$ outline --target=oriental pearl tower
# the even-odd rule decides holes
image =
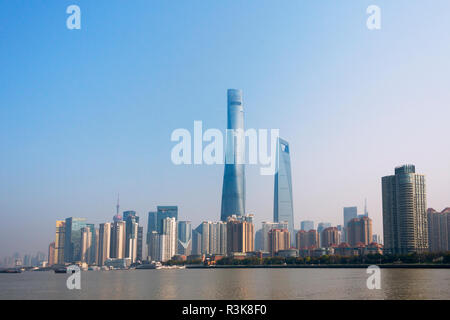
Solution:
[[[113,218],[113,222],[116,222],[123,221],[122,217],[119,212],[120,205],[119,204],[119,193],[118,195],[116,209],[116,214]]]

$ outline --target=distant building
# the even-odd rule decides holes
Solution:
[[[324,229],[321,234],[321,246],[326,248],[334,246],[338,246],[340,242],[340,235],[338,229],[335,227],[329,227],[325,229]]]
[[[165,241],[164,247],[162,248],[161,261],[167,261],[171,259],[176,253],[177,243],[177,236],[176,229],[177,225],[175,217],[167,217],[163,219],[162,234],[166,236]]]
[[[48,266],[51,266],[55,264],[55,242],[51,242],[48,249]]]
[[[227,254],[236,253],[236,252],[241,253],[251,252],[254,251],[254,232],[253,215],[238,216],[232,215],[234,216],[228,217],[227,224]]]
[[[427,211],[428,229],[429,241],[429,252],[439,252],[450,251],[450,207],[445,209],[441,212],[438,212],[430,207]]]
[[[306,221],[301,221],[301,230],[306,231],[308,231],[314,229],[314,222],[312,221],[304,220]]]
[[[191,255],[201,255],[202,249],[202,235],[201,231],[202,227],[202,224],[200,224],[196,229],[192,230],[192,246]]]
[[[58,265],[64,264],[64,257],[65,235],[65,221],[63,220],[58,220],[60,221],[56,221],[56,226],[55,247],[55,251],[54,255],[55,257],[54,264],[60,264]],[[31,261],[28,262],[31,263]]]
[[[319,236],[317,231],[313,229],[312,229],[308,231],[301,230],[297,232],[296,237],[296,248],[299,249],[304,249],[315,248],[319,247]]]
[[[351,207],[344,207],[343,211],[344,223],[344,228],[346,228],[348,224],[352,219],[357,218],[357,207],[355,206]]]
[[[269,231],[273,229],[288,229],[288,222],[285,221],[281,222],[264,222],[266,221],[262,222],[262,247],[261,251],[268,252],[270,251],[269,246]]]
[[[88,226],[81,228],[81,262],[84,262],[88,264],[91,259],[91,255],[92,251],[91,246],[92,248],[92,234],[91,230]]]
[[[382,244],[380,235],[376,234],[373,234],[372,238],[372,242],[379,244]]]
[[[322,231],[327,228],[331,227],[331,223],[327,222],[320,222],[318,225],[317,231],[319,236],[319,240],[320,246],[325,246],[322,243]]]
[[[413,252],[421,252],[428,251],[428,232],[426,208],[426,197],[425,176],[415,173],[415,165],[405,165],[400,167],[395,168],[395,175],[382,177],[383,220],[384,251],[395,254],[405,254]]]
[[[142,253],[143,251],[143,228],[142,226],[138,226],[138,230],[137,247],[137,251],[136,256],[137,260],[142,261],[143,259]]]
[[[78,218],[70,217],[65,220],[65,232],[64,241],[65,239],[64,248],[64,261],[68,263],[77,262],[81,261],[81,229],[87,226],[86,219],[84,218]]]
[[[176,222],[178,219],[178,207],[176,206],[157,206],[157,230],[155,230],[159,233],[163,233],[163,220],[167,218],[174,218]]]
[[[111,248],[110,256],[111,258],[120,259],[126,258],[125,255],[125,242],[126,244],[125,229],[126,225],[124,221],[115,221],[112,226],[111,237],[111,243],[110,250]]]
[[[187,256],[191,255],[192,249],[192,226],[190,221],[178,221],[177,228],[178,237],[177,248],[177,254]]]
[[[269,232],[268,236],[269,242],[269,252],[270,252],[272,256],[276,256],[279,251],[282,250],[286,250],[290,248],[290,234],[288,229],[271,229]]]
[[[350,246],[354,246],[360,243],[365,245],[369,245],[372,241],[372,220],[364,215],[362,218],[355,218],[349,221],[347,226],[348,242]]]
[[[125,244],[125,257],[131,258],[131,262],[133,263],[137,260],[138,250],[139,225],[139,217],[135,211],[123,211],[123,221],[125,221],[125,239],[126,237]],[[133,246],[132,248],[129,246]]]
[[[278,137],[277,145],[276,164],[277,170],[275,174],[274,189],[274,222],[287,222],[289,231],[292,236],[294,233],[294,220],[293,205],[292,182],[291,174],[290,151],[288,142]],[[292,239],[292,245],[294,245],[295,239]]]
[[[105,265],[105,261],[109,259],[110,258],[110,254],[111,248],[110,250],[111,238],[111,223],[103,223],[99,225],[99,242],[98,257],[97,261],[99,266],[103,266]]]
[[[244,116],[242,91],[237,89],[228,89],[227,94],[227,131],[225,145],[225,164],[223,180],[221,211],[221,221],[226,222],[228,218],[233,215],[242,216],[245,214],[245,136],[238,134],[238,130],[244,130]]]

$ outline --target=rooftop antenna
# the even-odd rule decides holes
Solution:
[[[119,192],[118,195],[117,199],[116,212],[117,216],[119,213],[119,207],[120,209],[119,200]]]

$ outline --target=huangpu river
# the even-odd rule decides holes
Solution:
[[[15,274],[0,274],[0,299],[198,299],[202,300],[207,299],[318,299],[450,299],[450,271],[446,269],[381,269],[381,289],[371,289],[367,287],[367,280],[370,275],[366,273],[366,269],[312,269],[195,269],[87,271],[81,272],[81,289],[69,290],[65,284],[70,274],[57,274],[52,271],[31,271]]]

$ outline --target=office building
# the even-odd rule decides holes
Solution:
[[[227,93],[227,128],[225,148],[225,163],[223,183],[222,193],[221,216],[221,221],[226,222],[228,217],[233,215],[240,216],[245,215],[245,145],[244,122],[244,115],[242,95],[242,90],[229,89]]]
[[[301,221],[301,230],[306,231],[313,230],[314,228],[314,222],[312,221]]]
[[[143,228],[142,226],[138,226],[138,231],[137,248],[137,252],[136,257],[138,261],[142,261],[143,259],[142,253],[143,251]]]
[[[81,229],[87,226],[85,218],[78,218],[70,217],[65,220],[64,253],[64,261],[68,263],[77,262],[81,262]]]
[[[355,206],[352,207],[344,207],[343,211],[344,223],[344,228],[346,228],[351,219],[357,218],[357,207]]]
[[[110,256],[111,258],[120,259],[126,258],[125,255],[125,242],[126,244],[125,230],[126,226],[125,222],[121,220],[116,220],[112,225],[111,235]]]
[[[190,221],[178,221],[177,228],[178,237],[177,238],[177,254],[182,255],[188,256],[191,255],[192,247],[192,226]]]
[[[415,165],[405,165],[395,168],[395,175],[382,177],[383,220],[384,252],[396,254],[406,254],[414,252],[421,252],[428,251],[428,232],[426,208],[426,197],[425,176],[420,174],[415,174]]]
[[[64,257],[65,235],[65,221],[61,220],[57,221],[56,220],[56,225],[55,246],[55,254],[54,252],[55,259],[54,264],[58,264],[59,265],[64,264]]]
[[[157,209],[157,227],[156,231],[159,233],[163,233],[162,228],[163,230],[163,220],[166,218],[175,218],[176,222],[178,219],[178,207],[176,206],[158,206]]]
[[[48,249],[48,266],[51,266],[55,264],[56,257],[55,256],[55,242],[51,242]],[[25,263],[25,258],[24,261]]]
[[[132,263],[136,262],[137,258],[138,250],[138,246],[139,218],[135,211],[124,211],[123,216],[126,226],[126,234],[125,257],[130,258]],[[129,247],[133,245],[133,248]]]
[[[89,263],[91,259],[91,255],[92,249],[91,250],[93,236],[92,235],[91,229],[87,226],[81,229],[81,262]]]
[[[286,221],[288,224],[288,230],[292,236],[294,233],[294,219],[293,206],[292,183],[291,172],[290,155],[290,151],[288,142],[278,137],[277,143],[276,162],[276,171],[274,180],[274,222],[282,222]],[[290,244],[294,245],[296,239],[291,239],[292,243]]]
[[[110,250],[111,238],[111,223],[103,223],[99,225],[99,234],[98,257],[97,261],[99,266],[103,266],[105,265],[105,261],[109,259],[110,258],[110,254],[111,248]]]

